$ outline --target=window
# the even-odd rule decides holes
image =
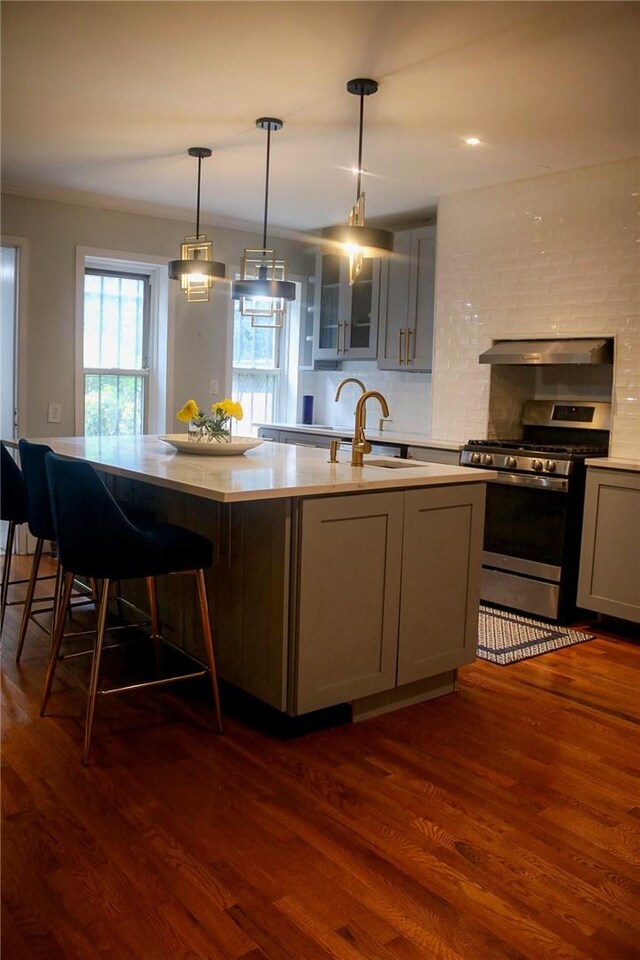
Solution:
[[[84,287],[83,361],[84,369],[84,434],[89,436],[135,434],[144,432],[146,425],[147,400],[150,284],[147,276],[86,268]]]
[[[233,374],[232,397],[241,402],[247,423],[254,421],[273,422],[278,408],[280,377],[280,351],[282,328],[252,327],[251,317],[243,316],[237,303],[234,306],[233,344]]]
[[[239,400],[243,406],[244,418],[241,432],[246,435],[257,435],[257,429],[252,423],[269,423],[295,419],[297,380],[300,301],[300,285],[296,301],[289,304],[284,325],[280,328],[256,327],[251,326],[251,317],[246,317],[241,314],[238,301],[234,301],[233,318],[232,394],[233,400]]]

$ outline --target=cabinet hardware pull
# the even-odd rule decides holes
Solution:
[[[349,323],[348,321],[345,321],[343,325],[343,345],[342,352],[345,353],[347,352],[347,330]]]
[[[406,332],[405,353],[405,362],[408,366],[410,362],[410,347],[411,337],[414,332],[413,328],[408,327]]]
[[[402,353],[402,343],[405,332],[403,329],[399,329],[398,334],[398,364],[401,365],[403,364]]]
[[[230,503],[228,506],[228,566],[231,567],[232,565],[232,507]]]
[[[337,321],[337,329],[336,350],[336,354],[341,352],[340,340],[341,336],[341,329],[343,325],[341,321]]]

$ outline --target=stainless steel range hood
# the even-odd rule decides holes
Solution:
[[[500,341],[479,356],[479,362],[484,364],[525,365],[578,364],[611,364],[613,360],[613,343],[611,339],[591,339],[582,339],[532,340],[528,341],[519,340]]]

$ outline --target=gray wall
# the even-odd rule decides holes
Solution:
[[[23,386],[26,399],[19,433],[33,437],[74,435],[74,417],[76,246],[176,259],[183,236],[193,231],[193,223],[44,200],[2,195],[2,235],[27,239],[28,247],[28,277],[25,356],[26,382]],[[166,430],[177,429],[171,411],[192,396],[207,404],[211,378],[224,382],[227,340],[228,287],[226,283],[207,304],[187,304],[177,283],[171,282],[170,291],[175,307],[175,327],[171,346],[174,397],[167,397],[170,412]],[[213,228],[203,224],[202,228],[213,241],[215,259],[226,263],[228,277],[231,267],[239,265],[244,247],[259,245],[260,234]],[[305,246],[295,241],[278,238],[274,243],[279,255],[287,257],[290,274],[307,275],[314,263],[304,252]],[[62,423],[53,425],[46,422],[47,404],[50,400],[62,403]]]

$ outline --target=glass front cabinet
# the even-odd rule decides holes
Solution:
[[[375,359],[377,352],[378,318],[380,285],[380,264],[378,260],[364,259],[362,274],[353,285],[349,285],[348,268],[348,258],[336,254],[318,253],[316,262],[314,359],[337,360]]]

